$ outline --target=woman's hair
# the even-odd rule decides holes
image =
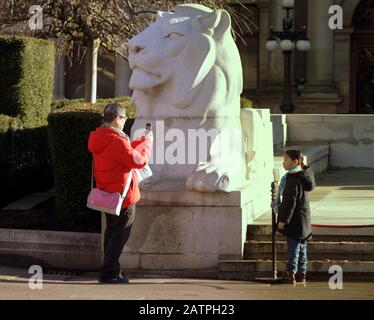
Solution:
[[[285,153],[289,158],[293,160],[297,160],[300,166],[304,169],[307,166],[304,163],[304,154],[299,150],[286,150]]]
[[[116,117],[125,113],[125,109],[121,104],[117,103],[112,103],[105,106],[103,115],[105,124],[106,123],[109,123],[113,121]]]

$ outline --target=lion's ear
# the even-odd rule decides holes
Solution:
[[[162,11],[157,11],[156,17],[156,21],[162,19],[163,18],[164,12]]]
[[[229,13],[225,10],[219,9],[207,14],[197,17],[193,22],[193,26],[199,30],[197,31],[210,35],[208,36],[213,36],[217,39],[221,38],[225,33],[231,29],[231,19]]]
[[[168,16],[174,15],[172,14],[174,13],[170,12],[159,11],[161,10],[157,11],[156,17],[156,21],[157,21]]]

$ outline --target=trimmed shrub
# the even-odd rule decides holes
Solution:
[[[125,96],[126,97],[121,97],[106,99],[97,99],[96,106],[104,108],[106,104],[113,103],[120,103],[126,108],[128,116],[131,118],[135,115],[135,108],[132,104],[131,99],[131,97]],[[86,104],[85,99],[63,99],[61,100],[54,100],[51,107],[52,112],[58,109],[64,108],[81,104]]]
[[[43,190],[47,187],[51,187],[53,183],[52,171],[46,126],[35,128],[25,128],[20,119],[3,115],[0,115],[0,188],[2,196],[0,200],[0,207],[21,197],[28,192],[32,191]]]
[[[249,99],[243,96],[240,99],[241,104],[241,108],[252,108],[253,106],[253,102]]]
[[[12,117],[2,114],[0,114],[0,132],[1,134],[6,133],[11,130],[13,130],[22,129],[23,127],[22,121],[18,118],[16,117]]]
[[[95,104],[78,101],[68,101],[66,100],[55,103],[55,111],[50,114],[48,118],[49,126],[49,135],[52,154],[52,158],[56,191],[56,207],[60,218],[68,223],[73,224],[82,219],[91,211],[86,206],[86,200],[90,190],[91,174],[91,155],[88,150],[88,141],[89,133],[102,124],[102,115],[104,106],[108,103],[113,102],[112,98],[107,100],[102,100]],[[135,110],[131,105],[129,98],[123,99],[114,99],[128,108],[126,108],[129,118],[135,118]],[[128,119],[124,131],[129,135],[134,119]]]
[[[19,117],[26,127],[38,127],[46,124],[46,120],[51,107],[52,99],[55,58],[55,50],[54,43],[50,41],[26,37],[0,36],[0,75],[7,75],[0,78],[0,113],[14,117]]]
[[[0,36],[0,98],[0,191],[2,195],[0,199],[0,207],[21,197],[28,192],[41,191],[52,186],[53,181],[47,132],[47,116],[50,111],[53,85],[54,71],[55,51],[53,42],[24,37]]]

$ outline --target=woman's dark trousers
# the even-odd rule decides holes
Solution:
[[[121,275],[121,268],[119,260],[124,247],[129,238],[135,216],[135,203],[121,210],[120,216],[111,215],[106,213],[106,228],[104,238],[104,261],[99,273],[100,279],[107,279]]]

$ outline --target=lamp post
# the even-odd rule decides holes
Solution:
[[[304,31],[293,31],[294,22],[291,16],[291,12],[294,8],[294,0],[283,0],[283,8],[286,12],[286,16],[283,19],[283,24],[282,31],[274,31],[272,27],[270,27],[270,36],[266,43],[266,47],[269,51],[273,51],[280,47],[283,52],[284,58],[284,89],[282,102],[280,108],[283,113],[292,113],[295,109],[292,99],[291,69],[292,51],[296,48],[300,51],[308,51],[311,45],[310,41],[307,37],[306,26],[303,27]]]

